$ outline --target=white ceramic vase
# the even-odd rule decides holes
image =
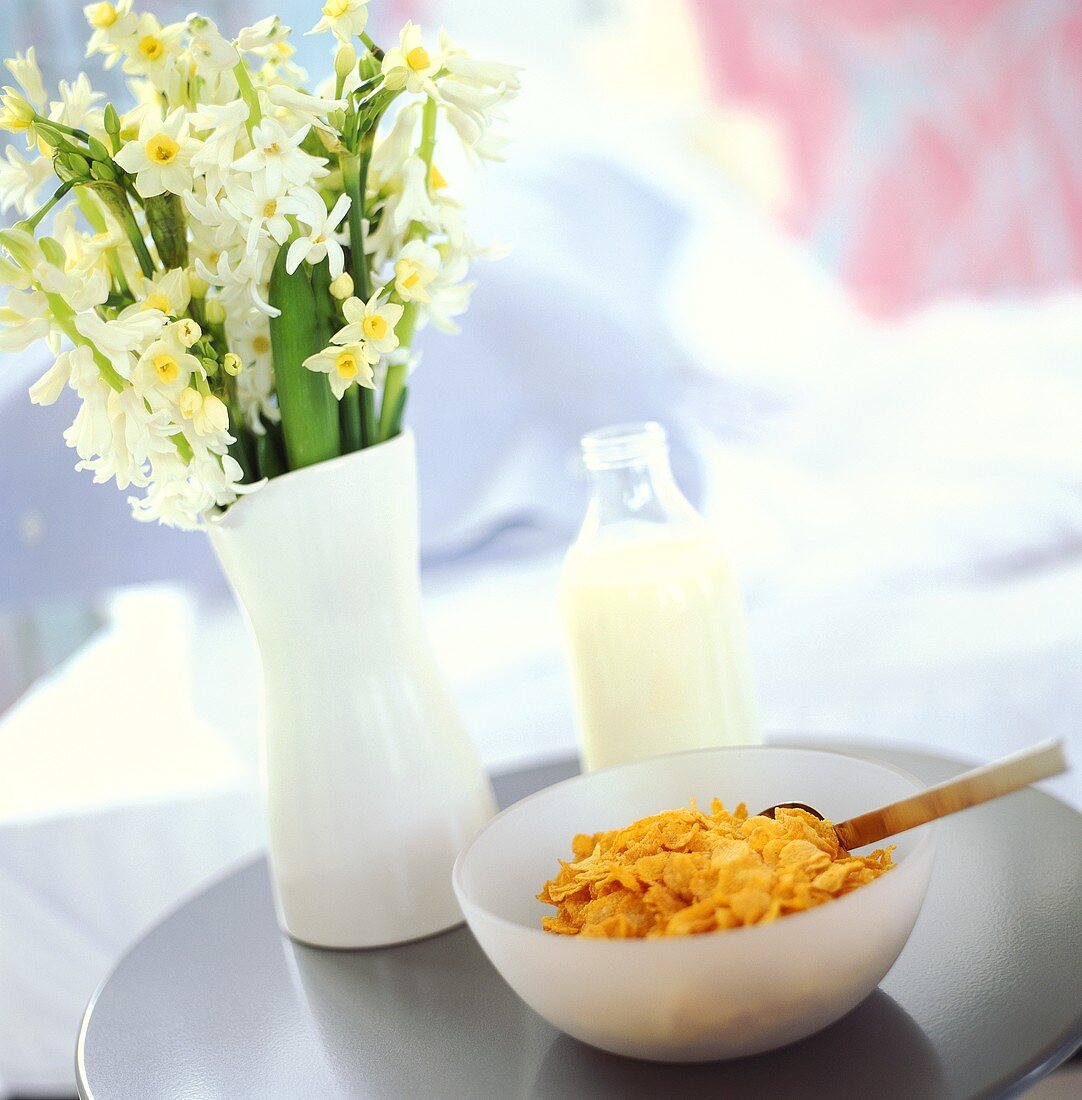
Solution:
[[[412,436],[405,432],[389,442],[278,477],[238,502],[209,526],[212,543],[251,624],[261,654],[264,680],[264,765],[271,860],[281,925],[293,938],[312,945],[340,948],[371,947],[409,941],[452,927],[463,919],[451,887],[451,868],[459,848],[496,811],[492,793],[437,666],[423,620],[420,597],[415,456]]]

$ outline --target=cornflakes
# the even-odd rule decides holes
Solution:
[[[573,837],[571,862],[560,861],[560,874],[545,884],[537,900],[557,907],[556,915],[542,918],[542,927],[551,933],[606,938],[646,938],[695,934],[771,922],[790,913],[808,909],[845,894],[877,878],[891,868],[893,845],[865,857],[852,855],[839,844],[832,825],[796,808],[777,808],[775,819],[749,815],[743,803],[730,814],[716,798],[708,815],[694,806],[668,811],[641,820],[623,829]]]

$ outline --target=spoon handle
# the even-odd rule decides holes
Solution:
[[[1066,771],[1068,767],[1060,740],[1052,739],[978,768],[907,798],[854,817],[835,826],[837,835],[846,849],[852,850],[992,799]]]

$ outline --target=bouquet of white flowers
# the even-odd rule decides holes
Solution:
[[[272,16],[228,39],[201,15],[167,26],[120,0],[85,7],[91,31],[87,52],[128,73],[137,104],[123,114],[93,91],[85,74],[59,85],[59,99],[48,103],[33,49],[5,63],[18,86],[3,88],[0,127],[26,137],[26,153],[11,145],[0,163],[0,201],[27,217],[1,234],[0,278],[10,289],[0,316],[0,348],[19,349],[44,338],[57,356],[54,366],[30,389],[33,402],[49,404],[69,385],[82,403],[65,439],[96,479],[143,490],[131,500],[135,517],[189,528],[267,478],[387,440],[400,432],[417,331],[429,322],[450,332],[469,302],[469,263],[480,254],[434,160],[438,133],[453,130],[471,158],[498,159],[505,139],[494,125],[520,85],[515,67],[474,59],[443,32],[427,45],[418,27],[408,22],[394,47],[382,49],[365,33],[368,0],[328,0],[310,34],[330,31],[337,40],[333,75],[312,91],[291,56],[290,29]],[[39,209],[38,192],[55,173],[60,187]],[[50,236],[40,231],[51,213]]]

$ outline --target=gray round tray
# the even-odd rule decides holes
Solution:
[[[92,1000],[82,1022],[76,1056],[77,1080],[83,1100],[243,1098],[309,1100],[362,1097],[652,1097],[710,1095],[937,1098],[1012,1094],[1058,1065],[1082,1042],[1082,816],[1044,793],[1028,790],[944,820],[931,888],[912,938],[879,990],[839,1023],[789,1048],[743,1060],[686,1067],[638,1062],[599,1052],[559,1033],[524,1005],[496,973],[466,928],[402,947],[358,952],[323,951],[293,943],[276,928],[266,865],[262,860],[238,870],[187,903],[134,945]],[[964,763],[922,753],[833,744],[837,748],[901,766],[931,784],[964,770]],[[575,772],[575,765],[562,762],[496,778],[502,806]]]

